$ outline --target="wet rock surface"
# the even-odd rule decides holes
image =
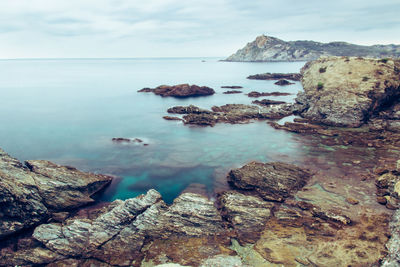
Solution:
[[[263,100],[258,100],[252,101],[252,104],[256,104],[258,105],[265,106],[281,104],[286,104],[286,102],[282,101],[278,101],[267,99],[261,99]]]
[[[181,84],[172,86],[166,85],[162,85],[155,88],[144,88],[138,91],[139,92],[152,92],[157,95],[159,95],[163,97],[167,97],[168,96],[181,98],[184,97],[188,97],[205,96],[212,95],[216,92],[213,89],[205,86],[201,86],[185,84]]]
[[[244,87],[240,86],[221,86],[221,88],[232,89],[240,89]]]
[[[336,57],[338,58],[325,58],[307,63],[301,70],[304,93],[298,95],[297,101],[304,105],[304,110],[300,111],[301,116],[318,123],[334,126],[354,127],[358,127],[365,123],[376,113],[384,109],[394,101],[397,101],[400,94],[400,82],[399,78],[400,70],[400,62],[391,60],[381,60],[358,58]]]
[[[254,191],[264,199],[274,201],[281,202],[303,187],[307,182],[311,175],[308,171],[291,164],[282,163],[278,162],[270,163],[250,162],[241,168],[232,170],[229,173],[227,178],[229,183],[234,187],[240,189]]]
[[[301,77],[301,74],[299,73],[263,73],[265,74],[260,74],[252,75],[248,76],[247,79],[264,80],[279,80],[283,79],[295,81],[300,81]]]
[[[236,90],[231,90],[223,92],[223,94],[237,94],[242,93],[242,91]]]
[[[291,95],[290,93],[276,92],[270,92],[272,93],[266,92],[259,92],[253,91],[249,93],[248,92],[248,97],[252,97],[256,98],[264,96],[284,96]]]
[[[279,104],[260,107],[251,105],[237,104],[229,104],[221,106],[214,106],[211,111],[202,109],[194,106],[187,106],[185,107],[179,106],[168,109],[168,113],[184,114],[183,119],[184,124],[204,126],[213,126],[218,123],[229,123],[233,124],[250,122],[248,121],[252,120],[279,119],[291,115],[293,112],[293,106],[289,104]]]

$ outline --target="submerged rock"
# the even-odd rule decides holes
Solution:
[[[201,87],[196,85],[183,84],[179,84],[179,85],[172,86],[164,85],[159,86],[153,89],[149,88],[144,88],[138,91],[139,92],[152,92],[157,95],[161,95],[163,97],[171,96],[174,97],[188,97],[203,96],[212,95],[216,92],[211,88],[204,86]]]
[[[264,80],[279,80],[283,79],[295,81],[300,81],[301,77],[301,74],[299,73],[263,73],[265,74],[260,74],[252,75],[248,76],[247,79]]]
[[[224,94],[237,94],[242,93],[242,91],[234,90],[229,90],[231,91],[226,91],[222,93]]]
[[[399,78],[400,70],[400,62],[391,60],[379,60],[362,58],[334,57],[332,58],[325,58],[307,63],[301,70],[304,93],[299,94],[297,100],[305,107],[300,113],[300,115],[312,121],[332,126],[359,127],[370,119],[370,117],[387,107],[387,105],[397,100],[400,95],[400,82]]]
[[[10,156],[0,149],[0,206],[5,207],[1,209],[0,222],[0,238],[26,228],[34,226],[48,218],[52,212],[55,212],[74,208],[85,205],[94,201],[91,196],[108,185],[111,181],[113,177],[81,172],[74,168],[66,166],[62,166],[46,161],[27,161],[25,166],[18,161]]]
[[[277,162],[269,163],[251,162],[240,168],[236,169],[230,171],[227,178],[229,183],[235,188],[257,192],[263,199],[281,202],[286,198],[290,196],[295,192],[303,187],[310,178],[312,176],[308,171],[291,164]]]
[[[284,96],[291,95],[290,93],[276,92],[267,93],[269,92],[263,92],[259,93],[261,92],[251,91],[253,92],[247,93],[248,97],[253,97],[257,98],[263,96]]]
[[[278,101],[267,99],[261,99],[263,100],[258,100],[252,101],[253,104],[262,105],[260,106],[265,106],[281,104],[286,104],[286,102],[282,101]]]
[[[221,86],[221,88],[232,89],[240,89],[244,87],[240,86]]]

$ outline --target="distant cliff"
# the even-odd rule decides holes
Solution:
[[[247,62],[256,61],[304,61],[315,60],[322,56],[351,56],[360,57],[383,58],[389,57],[394,58],[400,58],[400,45],[380,45],[364,46],[341,42],[322,43],[311,41],[291,41],[287,42],[274,37],[262,35],[257,37],[255,41],[249,43],[243,48],[239,50],[234,54],[227,58],[225,61],[243,61]]]

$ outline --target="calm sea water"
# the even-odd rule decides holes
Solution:
[[[210,194],[219,188],[226,188],[225,177],[228,170],[252,160],[267,161],[280,160],[289,161],[294,158],[300,158],[309,151],[293,134],[273,129],[263,121],[240,125],[219,124],[214,127],[188,127],[179,122],[166,121],[162,119],[168,107],[192,104],[205,108],[230,103],[249,103],[253,100],[242,94],[224,95],[222,85],[239,85],[244,87],[243,92],[257,91],[268,92],[277,91],[294,93],[292,96],[269,98],[291,101],[301,88],[300,84],[283,87],[274,85],[272,81],[258,81],[246,79],[247,75],[268,72],[298,72],[304,63],[240,63],[220,62],[215,58],[202,59],[196,58],[180,59],[82,59],[70,60],[0,60],[0,147],[19,160],[43,159],[74,166],[82,170],[115,175],[119,177],[103,195],[102,200],[124,199],[135,196],[152,188],[159,190],[166,201],[170,201],[191,184],[203,184]],[[136,93],[142,87],[155,87],[162,84],[174,84],[187,83],[212,87],[218,92],[214,96],[184,99],[164,98],[148,93]],[[135,144],[117,144],[110,141],[114,137],[141,138],[150,146]]]

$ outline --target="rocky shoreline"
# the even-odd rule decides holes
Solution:
[[[151,189],[144,195],[122,201],[118,200],[100,205],[86,206],[94,202],[92,196],[110,183],[113,177],[81,172],[72,167],[62,166],[46,161],[27,161],[24,165],[0,149],[0,207],[8,207],[0,213],[0,238],[4,240],[0,248],[0,266],[156,266],[160,264],[173,263],[183,266],[394,266],[400,265],[399,246],[400,163],[397,152],[400,148],[400,132],[396,126],[399,122],[398,107],[400,84],[400,62],[391,60],[384,62],[378,60],[342,57],[317,60],[306,64],[301,73],[304,92],[298,95],[295,103],[275,103],[265,100],[262,106],[235,104],[215,106],[208,110],[193,106],[178,106],[168,109],[168,113],[181,114],[184,124],[210,126],[220,123],[247,123],[251,120],[264,120],[278,130],[285,130],[298,134],[306,143],[308,139],[316,139],[322,146],[315,148],[330,151],[338,166],[331,168],[332,162],[322,162],[316,157],[307,162],[301,161],[297,164],[278,162],[250,162],[239,168],[232,169],[225,177],[231,188],[219,193],[212,200],[199,193],[184,192],[168,206],[157,191]],[[377,161],[373,164],[362,161],[366,149],[370,149]],[[279,125],[275,120],[295,114],[301,117]],[[167,120],[177,120],[182,118],[166,116]]]

